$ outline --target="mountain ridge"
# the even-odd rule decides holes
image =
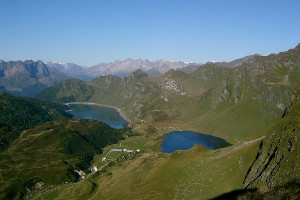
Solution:
[[[57,83],[68,78],[66,75],[59,72],[53,67],[49,67],[39,60],[40,61],[25,60],[27,61],[12,61],[6,62],[4,61],[0,62],[0,91],[7,92],[19,96],[33,96],[35,95],[44,89]]]

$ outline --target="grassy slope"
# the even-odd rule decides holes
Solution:
[[[56,104],[47,102],[39,101],[35,99],[28,98],[22,97],[15,97],[9,94],[5,93],[0,93],[0,151],[6,149],[13,140],[17,138],[22,130],[30,128],[52,120],[63,119],[69,118],[71,116],[64,111],[68,108],[61,105]]]
[[[244,179],[243,186],[246,190],[233,191],[229,193],[217,197],[216,200],[229,199],[243,200],[254,199],[300,199],[300,166],[299,162],[300,150],[299,136],[300,130],[300,96],[293,101],[293,103],[285,113],[285,116],[277,123],[272,127],[260,134],[268,136],[260,143],[260,146],[256,156]]]
[[[258,142],[249,144],[242,144],[227,148],[215,151],[211,151],[198,146],[188,151],[183,151],[177,152],[171,155],[159,153],[146,153],[134,158],[115,165],[100,173],[95,174],[87,180],[74,185],[64,187],[47,193],[38,199],[63,199],[67,196],[71,199],[79,199],[84,194],[84,199],[191,199],[196,198],[205,199],[236,189],[241,189],[244,177],[255,156],[258,146]],[[92,185],[97,185],[96,189],[92,190]],[[79,192],[77,188],[86,188]]]
[[[15,129],[20,130],[33,127],[33,126],[41,124],[52,120],[65,118],[69,118],[71,116],[64,111],[68,108],[57,104],[41,101],[35,99],[23,97],[15,97],[7,93],[0,92],[0,121],[2,125],[8,126]]]
[[[245,187],[263,187],[265,192],[255,193],[255,197],[261,197],[272,196],[269,191],[273,191],[273,194],[286,194],[286,190],[294,193],[294,188],[286,188],[285,184],[300,176],[298,158],[300,151],[298,134],[300,129],[300,100],[298,97],[289,109],[289,113],[276,124],[250,140],[238,143],[230,147],[212,151],[198,145],[187,151],[178,151],[172,154],[165,154],[157,152],[152,152],[144,153],[115,164],[105,169],[90,176],[88,180],[79,183],[75,185],[71,185],[58,188],[39,197],[38,199],[64,199],[67,195],[69,199],[181,199],[210,199],[232,191],[239,190]],[[241,199],[245,198],[250,200],[253,196],[248,191],[242,192]],[[274,151],[274,158],[271,151]],[[231,198],[222,196],[226,199]],[[243,194],[247,192],[247,196]]]
[[[246,178],[244,182],[244,187],[250,188],[253,187],[261,187],[263,186],[272,187],[285,184],[287,182],[300,177],[300,165],[299,161],[300,151],[300,135],[299,137],[300,129],[300,97],[297,97],[289,108],[286,115],[274,126],[268,131],[270,134],[261,144],[255,160],[248,173]]]
[[[94,155],[101,153],[101,149],[108,144],[116,143],[126,131],[113,129],[107,125],[97,121],[87,120],[61,120],[47,123],[34,128],[23,131],[19,137],[15,141],[11,143],[8,149],[0,153],[1,159],[0,165],[1,167],[0,174],[1,190],[0,197],[9,199],[14,198],[22,198],[25,194],[27,189],[34,190],[36,182],[42,182],[46,185],[53,185],[65,182],[72,182],[76,181],[78,177],[73,169],[82,170],[87,170]]]
[[[84,82],[78,79],[68,79],[58,84],[47,89],[36,95],[36,99],[41,99],[47,101],[51,101],[59,103],[71,102],[76,101],[87,101],[92,95],[94,91],[93,89]]]

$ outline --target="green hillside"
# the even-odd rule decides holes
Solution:
[[[0,177],[1,187],[0,199],[26,198],[24,196],[30,196],[31,192],[38,189],[46,188],[50,188],[54,185],[66,182],[74,182],[78,180],[79,176],[74,170],[81,170],[87,173],[94,155],[102,153],[102,148],[109,144],[117,143],[127,131],[123,130],[118,130],[111,128],[107,125],[94,120],[57,120],[23,131],[18,138],[11,143],[8,149],[0,153],[1,158],[0,165],[1,179]]]
[[[0,111],[0,120],[3,125],[9,126],[14,128],[20,130],[28,128],[50,121],[57,119],[65,118],[69,118],[71,116],[65,112],[67,108],[61,105],[57,104],[24,97],[15,97],[7,93],[0,93],[0,104],[1,102]]]
[[[285,199],[289,197],[296,199],[300,198],[298,178],[300,178],[299,163],[297,158],[300,153],[299,133],[300,129],[300,100],[298,96],[285,114],[284,117],[271,127],[264,131],[259,133],[258,136],[248,140],[223,149],[214,150],[209,150],[198,145],[187,151],[178,151],[172,154],[167,154],[155,152],[144,153],[139,156],[121,161],[91,176],[86,180],[74,185],[66,185],[40,195],[36,199],[75,199],[167,199],[178,199],[182,200],[195,199],[263,199],[267,198],[274,199]]]
[[[17,138],[20,132],[20,131],[54,120],[61,119],[65,119],[71,116],[65,112],[66,107],[57,104],[46,102],[41,101],[34,99],[22,97],[15,97],[9,94],[5,93],[0,93],[0,150],[7,148],[10,142]]]
[[[36,98],[41,99],[48,101],[54,101],[52,102],[62,103],[76,101],[87,101],[93,95],[94,91],[93,89],[84,82],[78,79],[68,79],[52,87],[48,88],[37,95],[36,94]]]
[[[21,199],[28,198],[33,191],[45,188],[48,189],[58,184],[78,181],[80,177],[74,170],[80,171],[89,172],[90,164],[94,156],[102,153],[102,148],[108,145],[116,143],[125,137],[130,131],[125,129],[121,130],[114,129],[103,123],[93,120],[71,120],[69,114],[64,111],[68,108],[61,105],[23,97],[15,97],[6,93],[0,93],[0,177],[0,199]]]

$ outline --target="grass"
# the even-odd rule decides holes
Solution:
[[[1,182],[0,198],[22,198],[26,195],[36,190],[36,184],[41,181],[46,188],[64,182],[77,182],[78,176],[73,170],[82,170],[87,172],[94,155],[101,154],[101,148],[109,144],[115,143],[122,138],[122,135],[127,133],[126,130],[118,130],[111,128],[107,125],[94,120],[57,120],[23,131],[17,139],[10,144],[9,148],[4,151],[0,152],[1,160],[0,164]]]
[[[215,151],[211,151],[198,146],[188,151],[180,151],[171,155],[161,153],[157,154],[149,153],[145,153],[132,160],[123,161],[121,165],[110,166],[105,172],[97,173],[88,180],[78,184],[80,188],[86,187],[90,181],[100,185],[88,199],[192,199],[197,198],[204,199],[211,198],[219,194],[230,191],[233,189],[241,189],[244,175],[255,156],[258,147],[257,143],[243,147],[235,146]],[[63,198],[67,193],[69,199],[76,199],[77,187],[70,186],[63,189],[56,198],[58,199]],[[51,191],[48,195],[52,196]],[[225,180],[227,184],[223,184]],[[88,191],[83,191],[84,194]]]

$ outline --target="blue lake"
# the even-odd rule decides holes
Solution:
[[[162,149],[162,152],[167,153],[172,153],[177,150],[187,150],[194,146],[195,144],[199,144],[209,149],[214,150],[220,148],[226,147],[232,145],[224,140],[224,139],[213,136],[195,132],[191,131],[174,131],[169,133],[165,136],[161,145]]]
[[[105,123],[114,128],[120,129],[125,127],[128,126],[129,122],[124,119],[119,113],[116,109],[113,108],[96,105],[80,104],[69,104],[68,106],[71,111],[68,113],[72,114],[74,119],[92,119],[100,121]]]

